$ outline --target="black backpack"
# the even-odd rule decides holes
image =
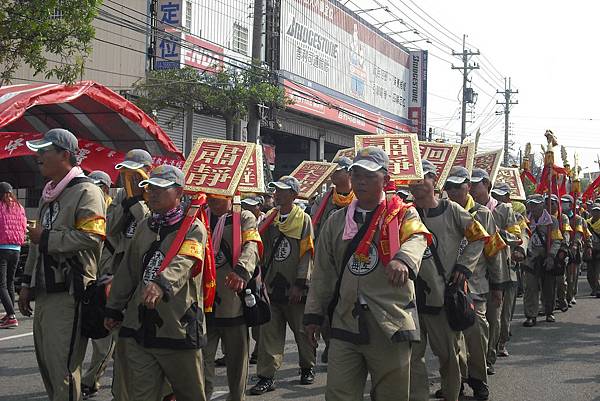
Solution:
[[[267,290],[262,279],[261,265],[257,265],[252,277],[248,282],[244,291],[239,294],[242,300],[244,318],[247,326],[252,327],[259,326],[269,322],[271,318],[270,302]],[[248,307],[245,302],[246,290],[250,290],[256,301],[254,306]]]

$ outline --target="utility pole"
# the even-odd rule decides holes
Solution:
[[[463,143],[466,137],[466,121],[467,103],[473,103],[473,94],[472,89],[468,94],[467,91],[468,75],[471,70],[479,69],[478,63],[469,64],[469,57],[480,54],[479,50],[474,52],[466,49],[466,35],[463,35],[463,47],[462,52],[452,52],[453,56],[462,56],[463,67],[456,67],[452,64],[452,69],[458,70],[462,70],[463,75],[462,98],[462,110],[461,119],[462,123],[461,132],[461,143]]]
[[[261,68],[262,64],[262,46],[263,20],[264,0],[254,0],[253,20],[252,43],[252,49],[251,53],[252,63],[252,68]],[[260,121],[258,105],[254,102],[251,102],[248,106],[247,138],[247,142],[253,143],[257,143],[257,140],[260,135]]]
[[[497,90],[497,94],[504,94],[504,102],[496,102],[496,104],[504,106],[505,125],[504,146],[504,159],[503,164],[505,167],[508,166],[509,160],[509,122],[510,106],[518,103],[518,101],[511,101],[511,96],[514,94],[518,94],[518,90],[514,91],[511,88],[511,79],[509,76],[508,81],[508,87],[506,78],[504,79],[505,83],[505,87],[504,91]]]

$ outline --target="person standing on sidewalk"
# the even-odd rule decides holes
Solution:
[[[0,329],[14,328],[18,326],[14,308],[14,279],[19,260],[21,248],[25,240],[27,221],[24,209],[12,192],[12,186],[6,182],[0,182],[0,300],[4,308],[6,314],[0,321]]]
[[[81,399],[80,377],[87,341],[81,334],[81,300],[85,289],[97,276],[97,266],[105,233],[105,220],[106,206],[102,192],[83,172],[77,164],[78,140],[72,133],[63,129],[51,129],[41,139],[27,142],[27,147],[36,152],[42,176],[50,179],[43,190],[38,211],[38,224],[29,230],[31,245],[24,271],[23,282],[19,298],[20,312],[29,317],[33,311],[30,304],[35,295],[35,309],[33,327],[34,344],[39,368],[50,401],[77,401]]]
[[[263,266],[264,277],[263,281],[266,285],[271,303],[271,320],[260,327],[259,350],[257,369],[258,382],[250,390],[251,395],[260,395],[274,390],[274,375],[282,364],[287,324],[292,331],[298,348],[300,371],[300,384],[307,385],[314,383],[314,368],[316,360],[316,349],[309,341],[302,323],[307,293],[313,268],[313,256],[314,252],[312,223],[310,217],[294,202],[300,190],[300,184],[296,178],[289,176],[283,176],[278,181],[270,183],[269,187],[275,189],[275,201],[278,207],[271,211],[263,223],[267,227],[262,235],[262,241],[264,245]]]

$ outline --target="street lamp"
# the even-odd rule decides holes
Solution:
[[[362,13],[366,13],[374,11],[383,9],[384,10],[387,12],[389,12],[389,10],[387,6],[383,6],[381,7],[374,8],[368,9],[363,9],[354,11],[357,15]],[[391,22],[393,21],[388,21]]]
[[[422,41],[426,41],[426,43],[431,44],[432,42],[427,38],[423,38],[421,39],[413,40],[404,42],[400,42],[401,45],[412,43],[414,43]]]
[[[413,34],[418,35],[421,33],[418,31],[413,29],[409,29],[407,30],[394,32],[390,32],[386,34],[389,35],[397,35],[409,32],[415,33]]]

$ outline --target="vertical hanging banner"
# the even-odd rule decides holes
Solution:
[[[427,50],[410,51],[410,78],[408,110],[408,116],[412,123],[414,130],[421,138],[425,138],[426,132],[426,116],[427,94],[427,74],[428,54]]]
[[[333,163],[310,161],[303,161],[290,175],[296,178],[300,184],[300,192],[298,196],[303,199],[310,199],[316,191],[320,189],[322,184],[332,175],[338,165]]]
[[[461,166],[467,168],[470,174],[473,168],[475,152],[475,147],[474,143],[468,143],[460,145],[457,155],[454,160],[453,166]]]
[[[196,143],[184,166],[185,181],[185,191],[195,193],[200,192],[225,196],[233,196],[254,150],[254,145],[250,143],[200,138]]]
[[[388,154],[390,164],[388,173],[392,179],[397,182],[422,179],[423,175],[418,140],[416,134],[387,134],[385,135],[359,135],[355,136],[355,149],[361,149],[368,146],[375,146],[384,150]]]
[[[489,175],[493,186],[502,160],[503,154],[503,149],[499,149],[494,151],[484,152],[477,154],[474,159],[474,167],[484,169]]]
[[[500,167],[497,174],[495,184],[504,183],[508,185],[510,189],[510,199],[513,200],[526,201],[526,194],[521,180],[520,173],[518,168],[514,168]]]
[[[183,15],[182,4],[183,0],[158,0],[156,7],[156,14],[157,28],[155,32],[154,69],[159,70],[176,69],[180,68],[181,60],[181,32]]]
[[[249,161],[242,174],[238,187],[238,191],[244,193],[265,193],[263,162],[263,156],[262,147],[259,145],[252,145],[254,148]]]
[[[347,157],[352,160],[353,160],[356,154],[355,148],[353,147],[351,148],[346,148],[338,150],[335,155],[332,161],[332,162],[336,162],[342,157]]]
[[[437,177],[436,188],[441,189],[445,182],[450,170],[454,164],[454,162],[459,150],[459,145],[443,143],[419,141],[419,146],[421,159],[425,159],[431,162],[437,168]]]

